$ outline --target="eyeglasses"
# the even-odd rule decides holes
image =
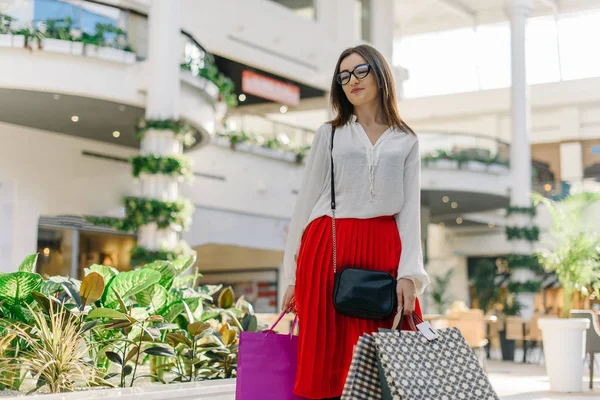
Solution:
[[[345,70],[337,74],[336,81],[341,85],[346,85],[350,80],[353,74],[357,79],[361,80],[367,77],[371,70],[371,65],[366,63],[362,64],[356,66],[352,71]]]

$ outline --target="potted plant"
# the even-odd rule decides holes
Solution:
[[[73,22],[71,18],[67,17],[63,19],[49,19],[44,22],[39,22],[38,29],[43,33],[43,37],[40,42],[40,47],[46,51],[64,54],[82,55],[84,44],[81,42],[82,34],[81,30],[73,28]]]
[[[435,276],[433,280],[432,291],[431,295],[433,300],[436,305],[437,311],[440,314],[444,314],[450,301],[450,297],[447,293],[448,288],[454,272],[454,269],[449,269],[446,273],[440,276]]]
[[[513,296],[515,295],[509,293],[502,305],[502,309],[499,316],[499,320],[504,328],[499,331],[500,342],[502,355],[502,360],[507,361],[514,361],[514,359],[516,344],[515,340],[508,340],[506,337],[506,318],[510,316],[516,316],[520,314],[521,310],[521,303]]]
[[[600,247],[600,237],[590,213],[591,206],[600,204],[600,193],[581,193],[569,196],[559,202],[554,202],[539,195],[534,196],[535,204],[542,203],[547,207],[552,219],[552,249],[543,250],[539,255],[539,260],[546,270],[554,272],[562,286],[564,297],[560,318],[540,319],[538,325],[542,331],[547,372],[549,376],[551,389],[558,392],[582,392],[583,358],[585,347],[586,331],[589,327],[589,320],[583,319],[569,318],[574,292],[580,292],[587,296],[590,290],[594,291],[596,296],[600,296],[600,260],[598,254]]]

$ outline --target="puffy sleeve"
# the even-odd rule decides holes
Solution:
[[[416,286],[416,295],[422,294],[425,288],[430,282],[429,277],[424,268],[422,251],[421,246],[421,195],[420,178],[421,166],[418,139],[409,152],[404,164],[403,181],[403,185],[404,201],[399,213],[395,215],[396,220],[402,244],[401,256],[398,269],[398,279],[405,278],[412,280]]]
[[[304,230],[315,205],[324,189],[329,171],[329,157],[330,151],[329,146],[330,142],[331,126],[327,124],[320,127],[317,131],[306,160],[302,181],[296,201],[289,228],[285,248],[283,264],[285,278],[289,285],[294,285],[296,276],[296,263],[297,255]]]

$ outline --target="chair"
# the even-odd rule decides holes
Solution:
[[[458,328],[465,339],[466,343],[475,351],[477,351],[478,358],[485,371],[486,367],[486,355],[485,348],[488,343],[486,332],[485,320],[483,311],[478,309],[472,309],[467,311],[457,311],[449,313],[448,323],[448,327],[454,327]]]
[[[544,314],[534,314],[528,324],[523,346],[525,352],[532,351],[536,349],[540,349],[540,356],[537,361],[541,360],[543,353],[542,348],[543,344],[542,339],[542,332],[538,325],[538,320],[547,316]]]
[[[587,331],[586,342],[586,347],[585,351],[589,356],[590,382],[589,387],[593,390],[594,371],[595,353],[600,353],[600,330],[598,326],[598,317],[592,310],[571,310],[570,314],[571,318],[584,318],[590,320],[590,327]]]

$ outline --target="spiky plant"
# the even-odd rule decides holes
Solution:
[[[74,390],[76,385],[91,386],[99,383],[97,368],[84,360],[88,351],[83,341],[83,330],[78,319],[63,307],[54,305],[51,301],[48,316],[41,310],[31,310],[33,321],[31,328],[15,326],[13,330],[26,344],[26,349],[18,359],[20,368],[24,368],[30,372],[36,382],[36,390],[45,386],[53,393],[57,393]]]
[[[561,316],[568,319],[571,310],[573,294],[578,291],[587,296],[591,288],[600,298],[600,235],[592,217],[586,213],[592,205],[600,203],[600,193],[583,192],[566,198],[559,202],[555,202],[538,195],[533,196],[536,204],[542,202],[550,212],[553,224],[551,231],[553,237],[552,250],[547,249],[541,252],[539,256],[540,263],[549,271],[553,271],[556,275],[563,288],[564,300]]]

